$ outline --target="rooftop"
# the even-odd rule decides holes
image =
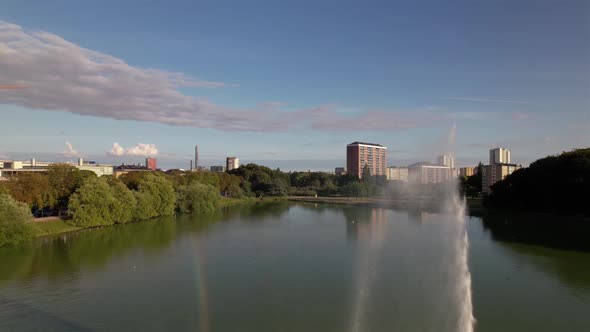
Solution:
[[[348,146],[353,145],[366,145],[380,147],[385,147],[382,145],[374,143],[369,143],[356,141],[347,145],[350,145]]]

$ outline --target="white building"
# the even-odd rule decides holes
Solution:
[[[406,182],[408,181],[409,171],[408,167],[388,167],[387,170],[387,180],[393,180]]]
[[[430,184],[446,182],[452,179],[453,177],[451,168],[447,166],[436,165],[426,162],[421,162],[413,164],[408,167],[408,181],[413,183],[426,184]]]
[[[494,148],[489,151],[489,163],[490,165],[499,164],[510,164],[511,162],[511,152],[509,149],[501,148]]]
[[[447,154],[443,154],[445,155],[438,156],[437,161],[438,165],[450,167],[451,169],[455,169],[455,161],[453,156]]]
[[[239,158],[235,157],[227,157],[226,160],[226,170],[228,171],[239,168]]]

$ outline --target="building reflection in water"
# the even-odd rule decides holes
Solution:
[[[388,210],[381,208],[362,209],[356,208],[346,208],[344,212],[346,223],[347,235],[350,240],[364,239],[381,240],[384,235],[388,216]]]

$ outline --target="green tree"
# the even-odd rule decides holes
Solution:
[[[142,216],[142,219],[150,218],[159,216],[174,215],[176,199],[173,184],[164,175],[152,172],[147,173],[139,180],[137,193],[138,191],[139,195],[136,195],[137,201],[137,209],[146,209],[146,212],[137,212],[136,215]]]
[[[95,178],[96,174],[90,171],[81,171],[69,164],[61,163],[49,165],[47,173],[47,178],[54,194],[52,195],[56,202],[56,207],[61,208],[67,207],[70,196],[79,188],[80,188],[87,178]]]
[[[31,208],[35,208],[39,209],[50,206],[53,206],[55,202],[52,188],[48,180],[47,176],[37,173],[22,173],[9,179],[5,184],[10,193],[15,200],[25,203]]]
[[[19,245],[29,240],[32,236],[32,232],[26,223],[28,221],[32,218],[30,211],[25,203],[18,202],[9,195],[5,193],[0,193],[0,247],[3,246]]]
[[[137,202],[135,197],[132,191],[128,189],[126,185],[122,182],[113,178],[107,179],[107,181],[111,188],[112,193],[117,203],[113,207],[112,213],[114,221],[117,223],[126,223],[132,221],[134,217],[134,213],[137,207]]]
[[[67,222],[73,225],[83,227],[110,225],[116,223],[117,211],[120,211],[120,203],[115,196],[107,180],[103,178],[87,178],[84,184],[69,198],[69,212],[73,218]]]
[[[188,185],[180,186],[177,191],[177,202],[178,210],[182,213],[210,213],[215,211],[219,204],[220,198],[219,192],[217,188],[211,185],[195,182]]]

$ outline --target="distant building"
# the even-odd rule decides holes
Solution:
[[[475,175],[478,171],[478,167],[461,167],[459,170],[459,175],[462,176],[467,177]]]
[[[366,164],[368,166],[371,176],[374,176],[386,178],[387,174],[387,147],[383,146],[379,144],[359,142],[357,141],[347,145],[347,170],[348,174],[352,174],[360,178],[362,177],[362,171]]]
[[[210,166],[210,171],[213,172],[219,172],[217,173],[223,172],[225,171],[225,167],[223,166]]]
[[[131,165],[127,165],[123,164],[114,168],[113,173],[116,178],[117,178],[122,175],[125,174],[132,172],[146,172],[153,171],[151,170],[145,166],[138,164]]]
[[[510,164],[511,162],[511,152],[509,149],[501,148],[494,148],[489,151],[489,163],[490,165],[499,164]]]
[[[515,164],[503,164],[495,163],[497,164],[483,166],[482,171],[482,190],[487,193],[491,193],[491,186],[495,183],[502,180],[515,171],[522,167]]]
[[[447,166],[436,165],[426,162],[421,162],[413,164],[408,167],[408,181],[413,183],[426,184],[430,184],[446,182],[452,179],[453,177],[451,168]]]
[[[228,171],[239,168],[239,158],[235,157],[227,157],[226,160],[226,170]]]
[[[346,174],[346,169],[343,167],[336,167],[335,170],[335,174],[339,176]]]
[[[195,171],[197,169],[199,165],[198,164],[199,156],[198,145],[195,145],[195,152],[194,167]]]
[[[408,167],[388,167],[387,170],[387,180],[392,180],[407,182],[408,180],[409,175],[409,171]]]
[[[453,156],[446,154],[444,155],[438,156],[437,160],[438,164],[438,165],[450,167],[452,169],[456,168],[455,167],[455,161]]]
[[[156,158],[146,158],[145,167],[153,171],[156,170],[157,170],[157,162]]]
[[[33,157],[28,161],[3,161],[0,170],[0,177],[5,177],[25,173],[45,173],[50,165],[55,164],[52,162],[42,162],[36,161]],[[68,163],[72,166],[80,170],[93,171],[97,176],[108,175],[113,175],[113,165],[101,165],[93,161],[89,162],[85,162],[83,158],[79,158],[76,164]]]

